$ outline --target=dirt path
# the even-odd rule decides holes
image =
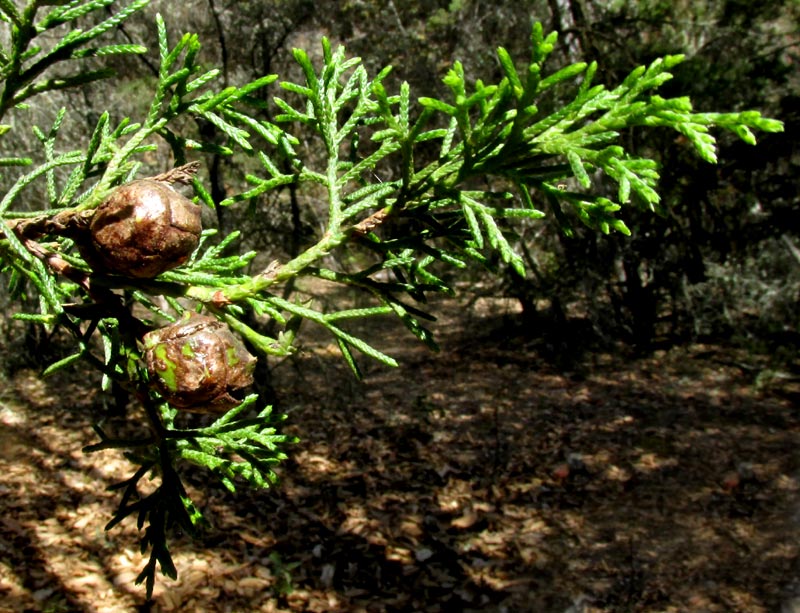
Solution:
[[[530,347],[491,336],[476,338],[486,326],[440,329],[444,351],[434,355],[407,339],[386,335],[382,346],[404,364],[394,371],[366,364],[366,382],[357,384],[345,370],[334,346],[322,340],[272,371],[282,410],[289,414],[287,427],[303,439],[282,471],[282,486],[274,491],[229,493],[198,471],[189,471],[187,480],[212,527],[199,540],[180,539],[172,544],[180,579],[157,583],[155,603],[148,605],[133,580],[143,564],[135,526],[127,523],[106,534],[103,529],[118,499],[104,488],[130,475],[128,462],[112,451],[85,457],[79,449],[95,440],[90,424],[106,415],[76,372],[72,381],[40,382],[32,371],[19,371],[0,392],[0,611],[493,611],[592,612],[777,611],[790,594],[800,549],[798,498],[800,422],[795,404],[779,388],[759,391],[737,364],[750,358],[718,346],[696,346],[629,361],[599,355],[568,374],[553,368]]]

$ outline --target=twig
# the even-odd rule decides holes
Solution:
[[[787,246],[790,252],[798,263],[800,265],[800,250],[793,242],[790,237],[786,234],[782,234],[781,239]]]
[[[170,183],[180,183],[186,185],[191,183],[194,177],[199,170],[200,166],[200,161],[193,161],[178,167],[176,167],[164,173],[151,177],[152,180]]]

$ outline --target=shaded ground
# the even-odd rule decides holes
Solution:
[[[353,381],[334,346],[323,340],[275,368],[276,387],[291,430],[303,438],[282,472],[283,485],[272,491],[229,494],[198,471],[187,479],[212,526],[200,540],[181,539],[172,545],[180,580],[160,582],[150,606],[133,580],[142,566],[136,527],[128,522],[108,533],[102,530],[118,500],[104,488],[128,476],[131,467],[114,451],[86,456],[79,449],[96,440],[90,425],[105,414],[76,372],[71,382],[41,383],[32,371],[18,371],[0,393],[0,611],[529,611],[533,612],[706,611],[778,611],[797,590],[800,524],[797,390],[779,383],[757,389],[758,360],[721,346],[690,346],[634,360],[602,355],[579,361],[569,374],[554,368],[531,346],[486,333],[486,320],[451,323],[438,329],[444,352],[435,355],[394,331],[379,346],[403,362],[397,371],[368,365],[364,384]]]

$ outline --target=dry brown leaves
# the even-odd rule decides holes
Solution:
[[[84,457],[80,447],[95,440],[90,425],[105,413],[79,380],[45,383],[23,371],[5,383],[0,410],[0,611],[583,611],[587,612],[776,611],[789,597],[798,572],[799,504],[798,421],[796,407],[784,395],[760,392],[735,364],[747,358],[722,347],[689,347],[634,360],[597,355],[581,375],[559,372],[523,345],[474,338],[477,328],[451,326],[443,330],[444,352],[436,356],[385,333],[380,347],[399,357],[404,366],[394,371],[369,366],[365,383],[355,383],[325,340],[273,369],[281,409],[289,413],[288,427],[303,439],[282,471],[283,484],[273,491],[228,493],[201,472],[189,470],[187,480],[213,526],[197,540],[180,538],[172,544],[180,579],[157,583],[155,602],[147,605],[133,580],[143,565],[135,526],[128,522],[106,534],[103,529],[117,501],[105,488],[131,472],[126,460],[111,451]]]

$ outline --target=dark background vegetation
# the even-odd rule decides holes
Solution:
[[[756,110],[785,122],[785,133],[759,136],[757,148],[721,135],[718,166],[704,164],[675,132],[630,132],[625,141],[662,163],[660,216],[630,208],[624,215],[633,237],[599,235],[575,222],[571,237],[546,221],[524,229],[519,244],[529,268],[524,279],[498,262],[499,274],[469,269],[458,279],[460,318],[450,314],[439,329],[460,361],[431,363],[410,353],[412,387],[377,377],[361,389],[337,366],[330,365],[324,343],[303,360],[275,366],[268,376],[278,405],[298,406],[292,425],[308,443],[287,470],[285,488],[263,500],[206,494],[224,529],[246,536],[241,553],[263,556],[279,606],[303,611],[335,590],[341,610],[408,610],[412,609],[565,611],[584,595],[601,610],[774,610],[797,565],[772,563],[781,533],[798,535],[773,515],[793,505],[781,483],[798,469],[793,454],[800,312],[800,225],[798,221],[800,109],[800,4],[778,0],[633,1],[551,0],[397,0],[190,0],[180,3],[155,0],[146,12],[125,24],[119,39],[153,44],[155,11],[163,13],[172,32],[199,32],[208,66],[221,66],[225,82],[236,85],[267,73],[296,77],[292,46],[318,54],[321,34],[362,57],[371,74],[392,63],[394,84],[408,80],[415,97],[442,92],[441,78],[456,58],[474,78],[498,78],[494,49],[502,44],[517,58],[526,55],[532,19],[562,33],[550,67],[580,60],[598,60],[600,80],[614,86],[633,68],[665,54],[686,54],[663,95],[690,95],[698,111]],[[253,266],[298,253],[316,225],[316,194],[285,188],[217,213],[222,230],[244,229],[245,247],[264,253]],[[156,61],[148,55],[118,61],[119,80],[38,98],[30,115],[41,126],[64,104],[70,108],[68,129],[76,144],[85,142],[102,111],[138,118],[148,104]],[[64,404],[31,401],[30,385],[14,377],[62,356],[57,339],[8,318],[13,306],[1,294],[3,361],[10,388],[38,411],[29,423],[44,431],[55,426],[41,414]],[[215,202],[241,189],[250,161],[208,155],[203,170]],[[514,535],[510,514],[534,507],[550,531],[534,544]],[[701,537],[707,517],[715,518],[737,538]],[[62,586],[44,598],[65,610],[81,610]],[[15,130],[19,155],[38,149],[30,131]],[[366,500],[367,518],[341,514],[346,500]],[[718,485],[729,469],[751,485],[750,491]],[[15,544],[31,538],[21,522],[3,525]],[[291,577],[315,596],[293,601],[287,595]],[[35,505],[55,514],[57,492],[46,491]],[[503,547],[517,538],[516,553],[492,551],[491,536],[501,534]],[[677,460],[650,471],[640,465],[646,455]],[[636,431],[592,429],[632,417]],[[518,383],[534,368],[543,396]],[[31,447],[64,453],[63,445],[35,437]],[[159,173],[172,162],[155,154],[144,162]],[[32,458],[46,481],[54,477],[48,459]],[[514,306],[495,316],[484,307],[504,299]],[[620,520],[614,509],[639,509],[637,519]],[[684,492],[685,498],[648,499],[653,492]],[[712,564],[716,547],[732,561],[730,566]],[[483,397],[501,406],[488,416],[480,409]],[[681,366],[681,354],[703,361],[696,369]],[[28,551],[43,569],[48,551]],[[231,546],[219,532],[205,545]],[[692,558],[693,570],[679,566],[682,553]],[[561,103],[555,94],[541,105],[545,110]],[[620,461],[631,445],[643,454]],[[261,504],[271,519],[246,509]],[[673,541],[659,538],[678,523]],[[111,568],[124,562],[97,554]],[[403,600],[404,592],[422,594],[423,600]],[[522,406],[539,406],[536,412],[517,414]],[[11,557],[24,567],[27,553]],[[30,506],[11,507],[23,517]],[[538,474],[535,486],[521,477]],[[335,531],[349,520],[354,530]],[[620,380],[631,394],[621,397]],[[199,126],[212,138],[213,126]]]
[[[800,282],[800,245],[797,210],[798,132],[798,5],[777,0],[760,3],[720,0],[697,2],[550,0],[471,2],[466,0],[383,2],[348,0],[343,2],[191,0],[180,5],[156,1],[118,34],[125,41],[154,40],[152,13],[161,11],[173,30],[199,33],[208,65],[222,67],[224,83],[238,84],[267,73],[296,77],[290,48],[299,46],[318,54],[321,34],[361,57],[373,75],[388,63],[394,66],[393,82],[409,81],[416,97],[442,93],[441,78],[454,59],[461,59],[472,78],[497,79],[500,72],[493,50],[502,44],[518,57],[525,57],[532,19],[560,32],[560,44],[550,61],[552,70],[574,60],[598,60],[600,79],[613,86],[633,68],[665,54],[685,54],[687,58],[664,89],[665,95],[690,95],[697,110],[738,110],[753,108],[785,122],[786,131],[763,136],[755,149],[723,134],[718,166],[708,166],[693,154],[691,146],[667,130],[625,133],[629,146],[657,159],[662,165],[660,217],[631,208],[624,217],[634,236],[603,236],[575,224],[574,235],[568,238],[553,224],[542,223],[525,229],[519,244],[530,269],[523,280],[509,269],[498,276],[472,272],[480,292],[515,297],[524,307],[519,333],[554,336],[548,341],[556,348],[590,338],[599,342],[620,341],[644,351],[659,345],[720,337],[785,360],[796,352]],[[286,187],[242,204],[245,215],[222,208],[217,223],[227,232],[244,221],[248,246],[264,252],[267,260],[298,252],[315,223],[315,208],[321,204],[314,195]],[[156,61],[145,56],[120,59],[118,80],[39,100],[34,117],[49,115],[63,103],[73,109],[71,128],[77,141],[86,141],[99,113],[108,108],[123,116],[137,117],[148,102]],[[217,202],[240,189],[250,162],[208,155],[205,164],[210,190]],[[17,130],[21,152],[36,150],[31,133]],[[171,161],[154,156],[145,161],[161,172]],[[560,103],[557,94],[539,104],[545,110]],[[215,127],[208,125],[199,128],[213,139]]]

